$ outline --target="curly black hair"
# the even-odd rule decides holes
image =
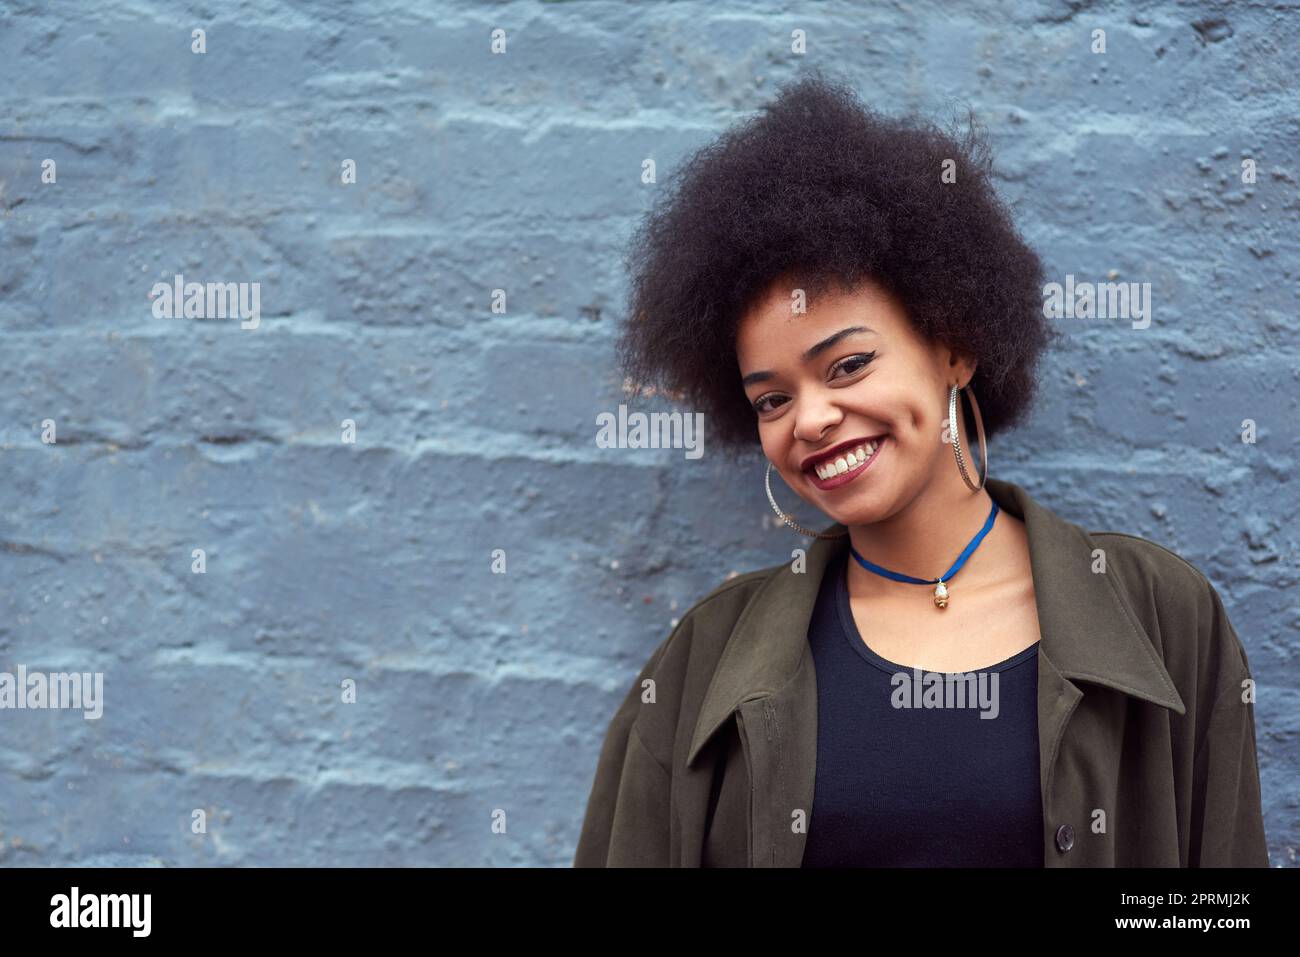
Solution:
[[[1043,266],[1038,256],[1022,239],[991,184],[992,166],[986,134],[969,111],[966,135],[950,135],[914,113],[895,120],[863,106],[850,86],[813,71],[784,89],[761,112],[695,153],[633,234],[624,264],[631,277],[627,316],[616,345],[619,364],[637,392],[662,392],[706,415],[712,438],[733,459],[759,448],[758,419],[742,387],[734,343],[739,320],[779,277],[791,277],[804,289],[809,305],[833,283],[849,292],[871,279],[897,296],[920,334],[973,354],[979,362],[972,383],[987,436],[1019,423],[1033,403],[1037,359],[1057,337],[1042,311]],[[940,179],[947,161],[955,182]]]

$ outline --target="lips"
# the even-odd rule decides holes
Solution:
[[[848,440],[820,453],[805,458],[801,464],[801,470],[815,474],[824,473],[826,467],[834,464],[841,458],[845,460],[845,465],[849,468],[858,463],[851,458],[849,453],[869,452],[871,443],[878,443],[884,439],[885,434]],[[824,477],[832,477],[828,473]]]
[[[803,471],[818,489],[825,491],[838,488],[853,481],[874,464],[887,442],[889,436],[885,435],[864,441],[848,442],[812,459],[810,464]]]

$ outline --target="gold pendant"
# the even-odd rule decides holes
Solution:
[[[941,579],[936,586],[934,594],[934,602],[937,607],[942,608],[946,608],[948,603],[948,591]]]

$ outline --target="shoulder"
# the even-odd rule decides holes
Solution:
[[[727,577],[696,601],[675,624],[670,633],[651,654],[637,678],[633,692],[648,679],[654,682],[656,708],[638,708],[637,731],[666,766],[669,759],[666,753],[674,737],[676,724],[684,717],[692,716],[722,656],[723,651],[745,609],[761,589],[783,565],[772,566]]]
[[[672,632],[656,651],[656,657],[661,659],[672,656],[688,655],[697,667],[702,658],[720,657],[721,650],[748,604],[761,589],[784,565],[775,565],[743,573],[734,573],[723,580],[695,602],[675,625]]]
[[[1104,570],[1121,586],[1128,597],[1152,599],[1163,608],[1172,611],[1191,611],[1220,599],[1216,590],[1206,575],[1194,564],[1163,544],[1132,534],[1110,531],[1090,531],[1088,536],[1104,554]]]
[[[1202,570],[1169,547],[1138,535],[1111,531],[1089,531],[1090,540],[1104,553],[1105,571],[1140,624],[1163,655],[1171,673],[1181,672],[1185,679],[1198,674],[1197,685],[1208,679],[1224,685],[1249,675],[1247,654],[1230,620],[1223,597]]]
[[[1131,571],[1140,571],[1150,576],[1154,574],[1184,584],[1209,585],[1208,579],[1196,566],[1171,549],[1157,542],[1132,534],[1113,531],[1088,531],[1089,536],[1108,550],[1124,557],[1126,568]]]
[[[733,573],[697,601],[687,612],[685,617],[694,619],[697,624],[704,618],[711,621],[724,620],[733,617],[737,618],[749,601],[770,578],[786,566],[782,563],[743,573]]]

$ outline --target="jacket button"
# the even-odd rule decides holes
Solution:
[[[1074,841],[1074,832],[1072,826],[1067,823],[1061,825],[1056,832],[1055,839],[1058,849],[1063,852],[1067,852],[1073,847]]]

